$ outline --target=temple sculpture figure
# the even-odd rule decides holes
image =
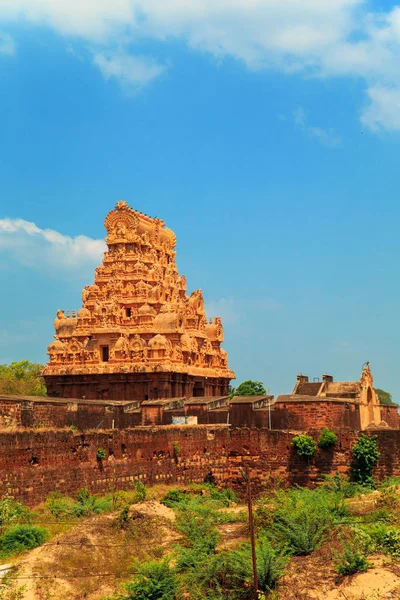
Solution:
[[[43,373],[50,397],[125,400],[146,400],[184,396],[221,396],[228,393],[228,384],[235,374],[228,369],[227,354],[221,347],[224,336],[221,318],[207,321],[201,289],[187,296],[185,275],[178,275],[175,257],[176,236],[158,217],[153,219],[130,208],[126,202],[120,201],[105,219],[107,249],[101,266],[97,267],[93,284],[85,287],[82,293],[82,308],[76,312],[58,311],[55,321],[55,340],[47,347],[50,359]]]

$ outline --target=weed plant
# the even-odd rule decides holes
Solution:
[[[296,451],[299,456],[305,457],[309,459],[313,456],[316,450],[317,446],[316,442],[314,441],[312,437],[305,434],[301,434],[294,437],[291,444]]]
[[[277,492],[275,503],[274,520],[272,526],[272,531],[276,538],[283,544],[287,544],[293,553],[297,555],[306,555],[311,553],[321,544],[329,530],[335,523],[339,522],[347,515],[347,511],[342,494],[327,491],[323,489],[312,490],[296,487],[284,492]]]
[[[326,475],[323,478],[323,482],[322,487],[327,491],[336,493],[341,494],[345,498],[352,498],[358,495],[364,494],[372,489],[366,488],[358,483],[355,482],[349,479],[351,478],[345,476],[341,476],[338,471],[334,476]]]
[[[373,548],[393,557],[397,560],[400,560],[400,531],[396,528],[384,523],[378,523],[366,530],[372,541]]]
[[[377,436],[369,436],[362,434],[358,439],[356,444],[353,446],[352,451],[353,460],[352,465],[352,478],[358,483],[367,487],[375,488],[375,482],[373,478],[372,472],[378,461],[380,454],[377,448]]]
[[[140,503],[145,501],[147,496],[147,493],[145,485],[140,481],[137,481],[134,486],[134,495],[132,501],[132,503]]]
[[[338,438],[336,434],[327,428],[324,428],[322,431],[318,440],[318,446],[322,449],[329,449],[333,447],[336,443]]]
[[[336,558],[335,568],[338,574],[342,576],[355,574],[354,573],[366,571],[371,565],[367,558],[368,550],[368,545],[356,539],[351,542],[346,543],[341,554],[339,555],[335,552]]]

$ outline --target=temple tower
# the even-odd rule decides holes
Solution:
[[[119,201],[105,219],[107,249],[102,265],[97,268],[93,285],[85,287],[82,293],[82,309],[71,313],[58,310],[55,322],[55,340],[47,347],[50,359],[43,373],[50,396],[75,398],[125,400],[142,400],[186,396],[219,396],[227,394],[230,380],[235,376],[228,368],[227,353],[221,348],[223,329],[220,317],[207,321],[201,289],[187,296],[185,275],[178,275],[175,257],[176,236],[161,219],[151,218],[130,208],[126,202]]]

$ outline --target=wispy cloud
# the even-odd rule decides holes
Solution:
[[[296,126],[297,126],[309,137],[328,147],[332,148],[337,147],[340,143],[340,137],[336,135],[333,130],[327,130],[317,126],[309,125],[307,121],[305,112],[302,107],[298,107],[293,113],[293,120]]]
[[[400,88],[392,88],[380,86],[376,86],[368,89],[369,104],[363,111],[361,119],[363,124],[375,131],[385,129],[400,130]]]
[[[6,55],[13,56],[16,52],[16,44],[14,40],[9,34],[0,32],[0,54],[4,54]]]
[[[87,46],[95,49],[95,63],[107,78],[117,78],[127,84],[140,87],[153,80],[165,70],[165,66],[147,57],[133,56],[129,49],[142,40],[170,41],[179,40],[197,51],[210,53],[219,62],[226,57],[234,58],[250,69],[270,69],[316,77],[353,77],[364,82],[370,102],[361,115],[364,124],[372,129],[400,130],[400,121],[393,115],[400,89],[400,5],[373,12],[372,3],[367,0],[283,0],[195,0],[184,2],[180,0],[28,0],[0,0],[0,24],[17,22],[23,19],[34,26],[47,26],[72,39],[82,38]],[[332,133],[319,127],[309,127],[309,134],[328,146],[332,141]],[[9,39],[3,40],[3,46],[9,53],[13,47]]]
[[[71,237],[50,229],[41,229],[35,223],[19,219],[6,219],[0,219],[0,256],[3,261],[5,256],[11,257],[22,265],[45,271],[51,270],[54,274],[71,271],[76,272],[91,270],[101,262],[102,256],[106,248],[104,241],[93,239],[83,235]]]
[[[239,319],[239,313],[238,308],[235,303],[235,300],[231,297],[224,297],[214,301],[206,302],[205,307],[206,313],[208,318],[212,318],[215,316],[221,316],[223,324],[234,323]]]
[[[126,91],[138,91],[165,72],[166,66],[159,63],[150,57],[144,56],[133,56],[121,51],[101,53],[96,53],[93,59],[95,64],[100,70],[106,79],[114,78],[119,82]]]

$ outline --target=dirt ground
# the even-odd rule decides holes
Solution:
[[[177,539],[177,535],[170,525],[175,516],[172,510],[154,500],[133,506],[129,515],[133,525],[130,531],[124,531],[115,526],[116,517],[118,513],[91,517],[75,526],[66,533],[62,534],[27,554],[18,562],[20,582],[26,586],[22,600],[97,600],[114,591],[118,583],[129,578],[133,571],[135,561],[143,562],[151,558],[160,558],[165,547],[170,545]]]
[[[27,585],[22,600],[99,600],[115,591],[117,585],[130,577],[134,570],[135,561],[142,562],[152,558],[159,559],[180,539],[174,528],[175,512],[153,499],[132,506],[129,512],[130,524],[129,531],[116,527],[117,513],[99,515],[83,520],[69,530],[30,552],[17,561],[20,583]],[[339,534],[333,533],[327,541],[311,555],[302,557],[293,557],[278,585],[273,599],[286,600],[400,600],[400,564],[386,556],[376,555],[369,558],[373,565],[368,571],[348,577],[339,577],[335,571],[332,550],[340,549]],[[248,540],[248,529],[244,520],[222,524],[218,527],[221,537],[219,548],[231,548]],[[354,512],[371,510],[377,496],[372,495],[353,506]],[[225,510],[231,513],[242,513],[246,508],[241,505]]]

